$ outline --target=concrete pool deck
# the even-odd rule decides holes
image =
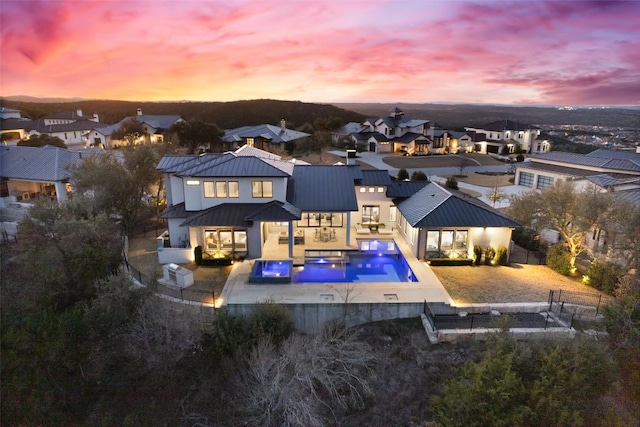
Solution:
[[[347,302],[351,304],[364,303],[372,304],[385,303],[393,303],[398,304],[407,303],[442,302],[451,304],[453,301],[434,273],[426,263],[417,259],[411,252],[409,247],[402,238],[393,238],[416,277],[417,282],[381,283],[321,283],[259,284],[249,283],[249,276],[255,260],[250,260],[235,264],[228,278],[221,295],[222,305],[249,304],[271,301],[282,304],[318,304],[343,303]],[[395,236],[384,236],[388,239]]]

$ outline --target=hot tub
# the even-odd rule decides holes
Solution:
[[[291,283],[292,273],[292,266],[293,262],[290,260],[257,260],[254,264],[249,279],[249,283],[257,283],[276,284]]]

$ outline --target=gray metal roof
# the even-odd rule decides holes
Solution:
[[[362,170],[362,180],[356,185],[367,186],[390,186],[393,182],[387,170]]]
[[[282,158],[281,156],[247,145],[243,145],[233,152],[237,156],[249,156],[262,158],[264,159],[281,160]]]
[[[62,132],[85,131],[89,131],[108,126],[107,124],[93,121],[91,120],[81,120],[69,123],[61,124],[45,125],[43,120],[41,119],[36,122],[32,129],[40,133],[53,133]]]
[[[180,173],[186,170],[188,170],[200,164],[207,163],[222,156],[221,154],[213,153],[209,153],[201,155],[194,154],[192,155],[166,155],[162,157],[156,169],[160,170],[167,173]]]
[[[429,181],[393,181],[391,185],[387,187],[386,196],[390,198],[406,198],[410,197],[428,184],[429,184]]]
[[[540,162],[544,160],[568,163],[581,166],[594,167],[616,170],[625,170],[629,171],[640,172],[640,157],[636,160],[625,158],[600,157],[595,155],[588,156],[588,155],[552,151],[552,152],[536,155],[531,157],[531,162]]]
[[[49,145],[41,147],[28,147],[22,146],[0,147],[0,174],[3,178],[34,181],[49,182],[67,182],[70,178],[69,167],[79,161],[83,157],[83,152],[54,147]]]
[[[635,151],[629,150],[616,150],[600,148],[585,155],[591,157],[597,157],[615,159],[623,159],[630,160],[636,163],[640,163],[640,154]]]
[[[436,228],[449,227],[515,227],[519,224],[496,211],[478,200],[458,192],[451,192],[435,183],[429,184],[409,198],[400,202],[397,206],[402,214],[413,227],[425,228],[432,227]]]
[[[188,217],[180,226],[219,226],[250,227],[253,221],[288,221],[300,219],[300,210],[288,203],[276,201],[264,203],[224,203],[194,214]]]
[[[260,137],[271,140],[271,142],[278,143],[287,142],[309,136],[310,134],[286,128],[283,131],[280,126],[276,126],[265,124],[254,126],[245,126],[229,130],[225,130],[224,136],[221,138],[225,141],[230,142],[238,141],[239,138],[253,138]]]
[[[293,176],[289,179],[287,201],[303,211],[312,212],[342,212],[359,210],[354,185],[354,169],[360,170],[358,166],[316,165],[296,165],[293,172]]]
[[[181,116],[177,115],[137,115],[125,117],[118,124],[118,128],[127,121],[131,120],[135,120],[141,123],[146,124],[156,129],[167,129],[177,122],[182,120]]]
[[[640,208],[640,189],[630,189],[618,191],[614,193],[614,197],[618,198],[621,200],[634,204]]]
[[[478,127],[478,129],[493,131],[507,131],[505,130],[521,131],[534,129],[538,129],[537,127],[527,124],[517,122],[510,120],[501,120],[488,123],[481,127]]]
[[[204,162],[177,173],[182,176],[205,177],[289,177],[288,173],[270,163],[275,161],[256,158],[258,157],[242,156],[238,157],[231,153],[227,153],[219,157],[210,161]]]
[[[411,132],[407,132],[401,136],[391,139],[390,141],[394,142],[398,142],[409,143],[415,140],[427,141],[431,141],[428,138],[423,135],[416,133]]]
[[[174,218],[187,218],[194,213],[185,211],[185,203],[183,202],[178,204],[171,206],[166,209],[160,214],[158,216],[161,218],[173,219]]]

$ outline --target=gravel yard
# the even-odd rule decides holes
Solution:
[[[507,303],[530,302],[543,302],[548,300],[549,291],[561,289],[569,291],[599,294],[597,290],[582,284],[576,279],[560,275],[546,266],[541,265],[513,264],[509,266],[437,266],[431,268],[452,298],[458,303]],[[611,299],[607,295],[602,300]]]

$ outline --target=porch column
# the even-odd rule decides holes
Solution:
[[[55,188],[57,200],[60,204],[68,200],[68,197],[66,188],[66,184],[63,182],[55,182]]]
[[[289,257],[293,259],[294,234],[293,236],[293,222],[289,220],[288,227],[288,245]]]
[[[350,228],[351,230],[350,221],[350,217],[351,213],[349,212],[347,212],[346,219],[346,245],[348,246],[350,243]]]

